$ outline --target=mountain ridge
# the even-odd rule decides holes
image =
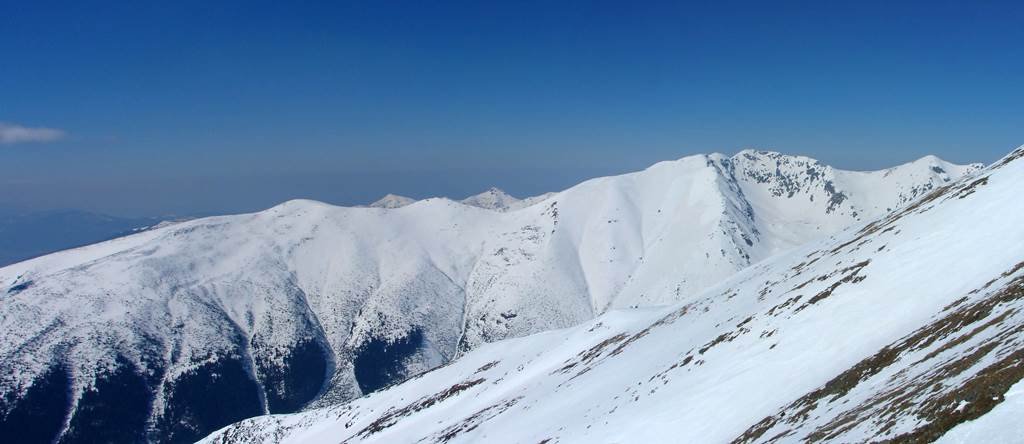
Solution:
[[[427,199],[445,199],[476,207],[500,211],[511,211],[526,207],[555,195],[558,192],[550,192],[520,199],[510,195],[500,188],[492,187],[482,192],[460,200],[446,197],[436,197]],[[774,151],[749,148],[739,151],[731,156],[717,152],[703,155],[711,157],[726,158],[737,158],[741,156],[753,159],[764,157],[775,159],[785,158],[805,163],[823,165],[818,160],[802,155],[790,155]],[[936,172],[940,174],[944,173],[943,166],[959,166],[946,161],[934,155],[926,155],[918,159],[907,162],[898,166],[876,171],[836,170],[847,174],[870,173],[893,170],[913,165],[927,164],[931,168],[939,168]],[[419,201],[410,197],[389,193],[367,207],[394,209],[400,208]],[[703,156],[699,154],[692,156],[688,156],[678,159],[659,162],[639,172],[645,171],[661,163],[668,163],[677,162],[689,157]],[[961,166],[975,169],[980,169],[985,165],[979,162]]]
[[[1024,249],[1005,240],[1024,238],[1024,216],[1016,197],[1024,182],[1023,146],[987,169],[941,186],[899,210],[765,260],[690,298],[671,306],[611,311],[581,325],[480,346],[452,363],[412,380],[346,403],[295,414],[253,418],[222,429],[202,442],[477,442],[484,439],[508,442],[683,442],[872,441],[954,442],[977,437],[1011,437],[1021,430],[1018,422],[1024,348]]]
[[[6,418],[33,399],[31,388],[52,377],[69,387],[71,401],[57,435],[86,429],[78,415],[110,402],[89,394],[110,379],[141,387],[136,409],[148,412],[141,427],[110,424],[106,427],[174,442],[197,439],[213,428],[254,414],[290,411],[309,402],[324,405],[353,398],[433,368],[488,342],[581,324],[613,308],[660,305],[681,301],[776,253],[870,219],[974,171],[974,167],[941,163],[942,173],[916,163],[872,173],[851,173],[790,156],[711,154],[658,163],[640,172],[593,179],[513,211],[492,211],[438,197],[394,209],[336,207],[315,201],[291,200],[259,213],[198,219],[0,268],[0,371],[0,413]],[[215,394],[212,406],[197,405],[191,387],[205,384]],[[232,375],[233,385],[215,385],[216,375]]]

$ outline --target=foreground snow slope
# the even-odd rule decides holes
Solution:
[[[493,211],[442,199],[428,199],[393,209],[336,207],[312,201],[291,201],[259,213],[195,220],[0,268],[0,431],[27,423],[45,439],[59,436],[68,441],[136,440],[187,441],[250,415],[295,411],[315,399],[318,406],[351,399],[452,360],[456,355],[492,341],[578,325],[612,308],[659,305],[685,300],[767,256],[885,213],[978,168],[957,166],[929,157],[885,171],[862,173],[836,170],[808,158],[746,150],[730,158],[716,153],[660,163],[637,173],[591,180],[517,210]],[[473,202],[502,209],[515,204],[494,192]]]
[[[207,438],[208,443],[243,442],[520,442],[662,442],[931,441],[950,431],[947,440],[988,440],[1019,429],[1019,382],[1024,375],[1024,242],[1024,207],[1019,196],[1024,187],[1024,146],[976,176],[943,187],[891,215],[755,265],[707,291],[671,307],[609,312],[580,326],[482,346],[446,366],[399,385],[344,404],[295,414],[258,417],[228,427]]]

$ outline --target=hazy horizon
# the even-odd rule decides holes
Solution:
[[[342,206],[367,205],[389,193],[420,199],[432,197],[464,198],[495,187],[519,198],[560,191],[592,178],[629,173],[641,170],[661,161],[678,158],[651,160],[648,164],[606,168],[548,169],[469,169],[438,171],[391,171],[356,173],[324,173],[206,177],[195,177],[184,179],[138,178],[130,183],[134,186],[125,187],[122,182],[80,181],[71,180],[43,185],[31,182],[7,183],[0,193],[0,209],[30,213],[67,210],[78,210],[129,218],[201,216],[243,213],[262,210],[291,199],[311,199]],[[848,170],[878,170],[918,160],[921,156],[894,164],[868,168],[848,168],[841,165],[828,164],[833,167]],[[990,163],[998,158],[982,162]],[[975,162],[953,162],[965,164]]]
[[[99,7],[41,1],[8,6],[0,20],[7,69],[0,70],[0,159],[6,167],[0,182],[0,204],[37,208],[73,208],[130,216],[253,211],[290,198],[311,198],[344,205],[361,204],[386,194],[467,196],[494,185],[520,196],[561,189],[590,177],[638,170],[658,161],[714,151],[729,153],[750,147],[806,155],[843,169],[879,169],[933,154],[955,163],[990,162],[1024,142],[1024,92],[1018,78],[1024,63],[1024,9],[1013,3],[862,2],[855,4],[788,3],[624,4],[613,2],[518,2],[514,4],[442,3],[304,3],[299,5],[245,2],[112,3]]]

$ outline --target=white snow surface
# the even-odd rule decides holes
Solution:
[[[707,292],[746,267],[775,254],[878,217],[979,169],[978,165],[958,166],[930,157],[881,172],[839,171],[809,158],[744,150],[733,157],[713,153],[659,163],[641,172],[590,180],[564,191],[518,202],[493,192],[473,202],[503,210],[494,211],[441,198],[427,199],[392,208],[345,208],[304,200],[290,201],[258,213],[190,220],[0,268],[0,397],[22,393],[50,366],[61,361],[71,372],[75,401],[121,356],[145,370],[155,355],[168,370],[162,378],[169,382],[201,363],[227,355],[271,360],[302,341],[318,341],[330,349],[336,372],[318,406],[362,395],[353,377],[351,353],[372,338],[397,339],[419,329],[428,347],[408,365],[411,376],[487,343],[587,323],[582,329],[557,331],[529,340],[507,342],[468,357],[462,364],[423,377],[440,382],[499,349],[509,357],[487,374],[508,373],[507,383],[533,378],[510,370],[507,363],[547,360],[553,366],[583,342],[660,317],[664,308],[611,314],[594,323],[590,320],[615,308],[657,306],[695,300],[718,301]],[[783,342],[782,348],[821,346],[816,330],[833,322],[822,315],[796,329],[807,338]],[[695,379],[694,393],[739,388],[717,384],[729,374],[745,371],[741,365]],[[674,332],[688,344],[712,330],[704,322],[688,322],[686,331]],[[762,389],[777,394],[773,401],[814,378],[804,378]],[[724,301],[713,319],[721,323],[746,309]],[[905,326],[914,322],[894,316],[909,304],[898,304],[877,317]],[[557,416],[552,408],[535,406],[531,417]],[[872,350],[869,340],[836,360]],[[750,280],[766,269],[758,267],[741,275]],[[921,230],[921,235],[943,245],[945,239]],[[699,413],[673,412],[676,422]],[[738,351],[740,357],[764,352],[753,348]],[[721,414],[748,417],[754,410]],[[651,421],[668,420],[664,412]],[[154,415],[160,415],[160,393]]]
[[[577,326],[479,346],[450,364],[400,384],[353,401],[294,414],[256,417],[222,429],[203,442],[331,443],[346,442],[507,442],[514,443],[627,442],[783,442],[812,441],[857,442],[941,436],[953,423],[961,423],[944,438],[951,442],[1020,442],[1020,383],[1010,386],[1024,374],[1024,293],[1024,151],[1024,146],[994,165],[940,189],[881,219],[866,218],[874,209],[899,203],[866,204],[857,197],[870,184],[838,185],[870,173],[830,173],[837,187],[851,195],[831,212],[815,212],[807,195],[791,200],[783,196],[777,214],[760,216],[772,188],[742,189],[744,198],[754,200],[754,221],[775,216],[773,228],[747,226],[740,192],[714,194],[708,188],[753,183],[741,179],[731,184],[715,171],[721,158],[692,158],[660,164],[640,174],[592,181],[554,197],[559,209],[558,233],[578,242],[583,270],[603,269],[600,280],[582,271],[595,314],[634,288],[654,301],[678,301],[671,306],[609,311]],[[866,222],[762,261],[699,291],[679,293],[649,277],[643,286],[608,278],[615,271],[586,260],[609,258],[585,247],[597,229],[619,249],[649,260],[657,256],[663,279],[693,279],[684,265],[700,242],[726,242],[746,234],[755,244],[745,252],[756,259],[786,244],[779,236],[765,247],[767,233],[802,234],[795,227],[819,227],[822,233],[852,212],[851,201]],[[572,193],[604,194],[588,203],[603,219],[570,220],[584,209],[572,205]],[[645,229],[620,233],[604,217]],[[661,183],[663,195],[647,197],[645,180]],[[796,209],[806,224],[781,223],[790,209]],[[675,248],[675,256],[656,252],[659,238]],[[899,168],[878,174],[882,179],[905,175]],[[746,171],[742,153],[735,159],[736,171]],[[735,221],[720,239],[717,227]],[[816,194],[815,205],[827,203],[827,195]],[[622,276],[653,276],[636,269]],[[758,171],[765,158],[750,161]],[[729,250],[725,259],[739,261]]]

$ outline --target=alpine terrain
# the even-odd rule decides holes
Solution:
[[[744,150],[734,156],[700,155],[657,164],[641,172],[587,181],[564,191],[519,201],[495,189],[459,202],[437,197],[418,201],[391,195],[371,207],[348,208],[297,199],[257,213],[190,220],[0,268],[0,436],[17,436],[28,442],[189,442],[250,416],[306,410],[298,415],[261,417],[230,426],[211,441],[373,441],[383,442],[504,440],[517,442],[634,441],[657,439],[670,430],[674,440],[746,441],[915,436],[934,437],[995,407],[1019,376],[1017,304],[1023,220],[1015,191],[1024,189],[1021,150],[989,169],[951,164],[934,157],[875,172],[840,171],[805,157]]]
[[[1024,424],[1019,421],[1024,405],[1024,216],[1019,193],[1024,189],[1024,150],[1023,146],[989,168],[936,189],[895,212],[763,261],[668,307],[608,312],[575,327],[480,346],[443,368],[351,402],[295,414],[258,417],[224,428],[203,442],[521,442],[525,443],[588,442],[1017,442],[1024,436]],[[666,291],[654,283],[650,292]]]

